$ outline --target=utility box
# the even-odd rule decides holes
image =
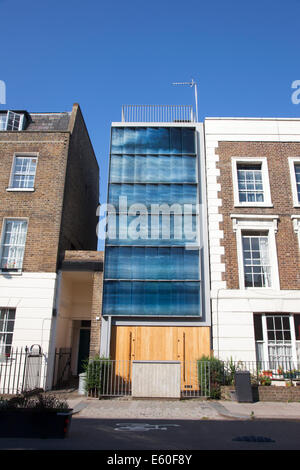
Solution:
[[[238,402],[253,402],[253,396],[250,376],[250,372],[248,371],[237,371],[235,374],[235,383],[236,397]]]
[[[180,398],[181,394],[181,364],[177,361],[136,361],[132,361],[132,397],[147,398]]]

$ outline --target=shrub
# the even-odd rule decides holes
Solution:
[[[24,392],[15,396],[10,399],[0,399],[0,410],[9,409],[28,408],[37,410],[60,409],[69,409],[68,403],[64,400],[60,399],[54,395],[43,393],[42,389],[35,389],[33,390]]]
[[[220,398],[221,394],[221,386],[224,382],[225,373],[224,366],[224,362],[216,358],[203,355],[200,359],[197,360],[198,382],[202,391],[204,395],[209,396],[212,398],[216,399]]]
[[[85,387],[86,393],[90,396],[99,396],[103,394],[106,380],[111,374],[112,361],[108,358],[96,356],[94,358],[86,360],[84,364],[83,364],[86,375],[85,382]]]

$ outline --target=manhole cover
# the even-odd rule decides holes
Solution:
[[[264,442],[262,443],[269,442],[276,442],[272,439],[267,437],[259,436],[240,436],[232,439],[233,441],[246,442]]]

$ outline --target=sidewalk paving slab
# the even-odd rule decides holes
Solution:
[[[111,419],[183,419],[192,420],[207,419],[211,420],[230,419],[277,419],[300,420],[300,403],[296,402],[291,403],[281,402],[264,402],[242,403],[232,401],[210,400],[203,401],[198,399],[184,400],[153,400],[149,399],[143,400],[135,400],[129,397],[116,399],[100,399],[78,396],[78,398],[73,397],[68,400],[69,405],[74,409],[74,413],[82,418]]]

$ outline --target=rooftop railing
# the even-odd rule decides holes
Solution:
[[[122,122],[176,122],[183,123],[196,122],[195,113],[194,115],[193,107],[189,105],[122,105]]]

